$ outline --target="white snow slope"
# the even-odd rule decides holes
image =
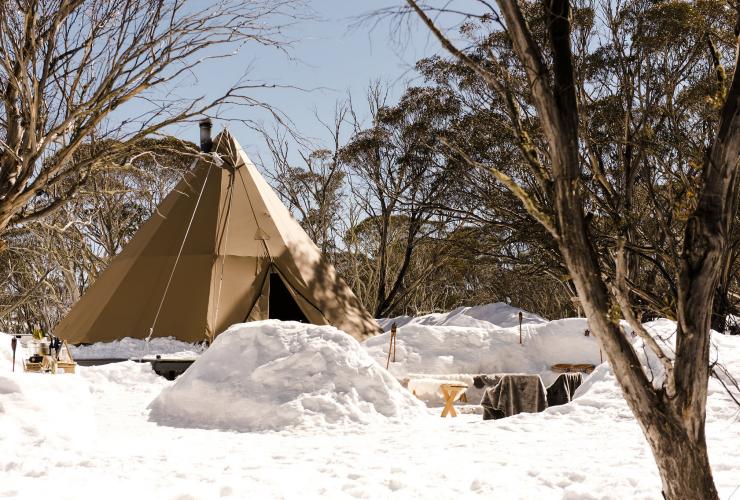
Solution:
[[[346,419],[326,426],[320,419],[308,425],[286,427],[276,431],[242,432],[160,425],[151,420],[148,406],[167,388],[176,385],[154,375],[146,364],[127,362],[91,368],[80,367],[78,375],[49,375],[10,373],[9,336],[0,337],[0,498],[147,498],[168,499],[253,498],[416,498],[597,499],[661,499],[660,482],[651,453],[614,380],[608,365],[600,365],[578,392],[577,400],[536,414],[522,414],[503,420],[482,422],[480,415],[465,415],[452,419],[440,419],[439,408],[429,408],[424,418],[373,418],[364,423]],[[723,500],[739,500],[740,490],[740,427],[738,410],[717,380],[710,381],[706,432],[714,477]],[[740,376],[740,337],[713,336],[718,357],[736,378]],[[667,336],[675,328],[669,321],[651,323],[653,330]],[[218,412],[205,390],[196,405]],[[418,351],[423,359],[437,360],[441,343],[435,343],[434,352]],[[581,350],[567,348],[582,325],[575,322],[571,340],[562,340],[565,352]],[[451,351],[454,358],[468,358]],[[403,337],[399,329],[399,353]],[[337,369],[337,377],[347,373]]]
[[[171,337],[156,337],[147,342],[141,339],[127,338],[118,341],[97,343],[89,345],[77,346],[70,346],[71,353],[74,359],[132,359],[143,358],[157,354],[165,354],[170,359],[175,357],[188,358],[197,357],[203,350],[202,346],[184,342]]]
[[[165,389],[151,405],[153,421],[169,425],[246,431],[282,429],[291,426],[315,427],[330,424],[353,422],[368,423],[377,417],[416,418],[425,414],[425,407],[373,360],[355,339],[334,327],[270,320],[234,325],[217,337],[209,349],[169,388]]]

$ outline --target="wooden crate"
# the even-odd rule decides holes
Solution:
[[[51,371],[51,361],[49,356],[43,356],[42,361],[40,362],[31,362],[26,359],[23,360],[24,370],[28,372],[45,373]]]
[[[76,369],[76,363],[73,359],[67,343],[66,341],[63,341],[62,349],[60,353],[60,359],[56,361],[56,365],[57,373],[61,370],[63,370],[63,373],[75,373]]]
[[[64,362],[58,361],[56,365],[57,366],[56,371],[57,369],[56,373],[60,373],[60,371],[64,373],[75,373],[76,367],[78,365],[74,362]]]

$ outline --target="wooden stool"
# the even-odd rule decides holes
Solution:
[[[464,384],[441,384],[440,388],[443,394],[445,401],[445,405],[442,412],[441,417],[445,417],[449,414],[452,418],[458,416],[453,405],[458,396],[465,392],[468,386]]]

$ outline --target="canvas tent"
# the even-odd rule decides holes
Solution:
[[[55,328],[55,335],[74,343],[110,341],[127,337],[139,338],[171,336],[189,342],[209,340],[232,324],[259,319],[299,320],[320,325],[331,324],[360,340],[379,332],[378,326],[282,203],[231,135],[225,130],[213,140],[215,152],[212,158],[205,154],[159,206],[157,210]]]

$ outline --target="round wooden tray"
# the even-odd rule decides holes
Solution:
[[[551,370],[560,373],[564,373],[583,372],[589,374],[594,370],[595,366],[592,364],[573,364],[562,363],[558,364],[551,365]]]

